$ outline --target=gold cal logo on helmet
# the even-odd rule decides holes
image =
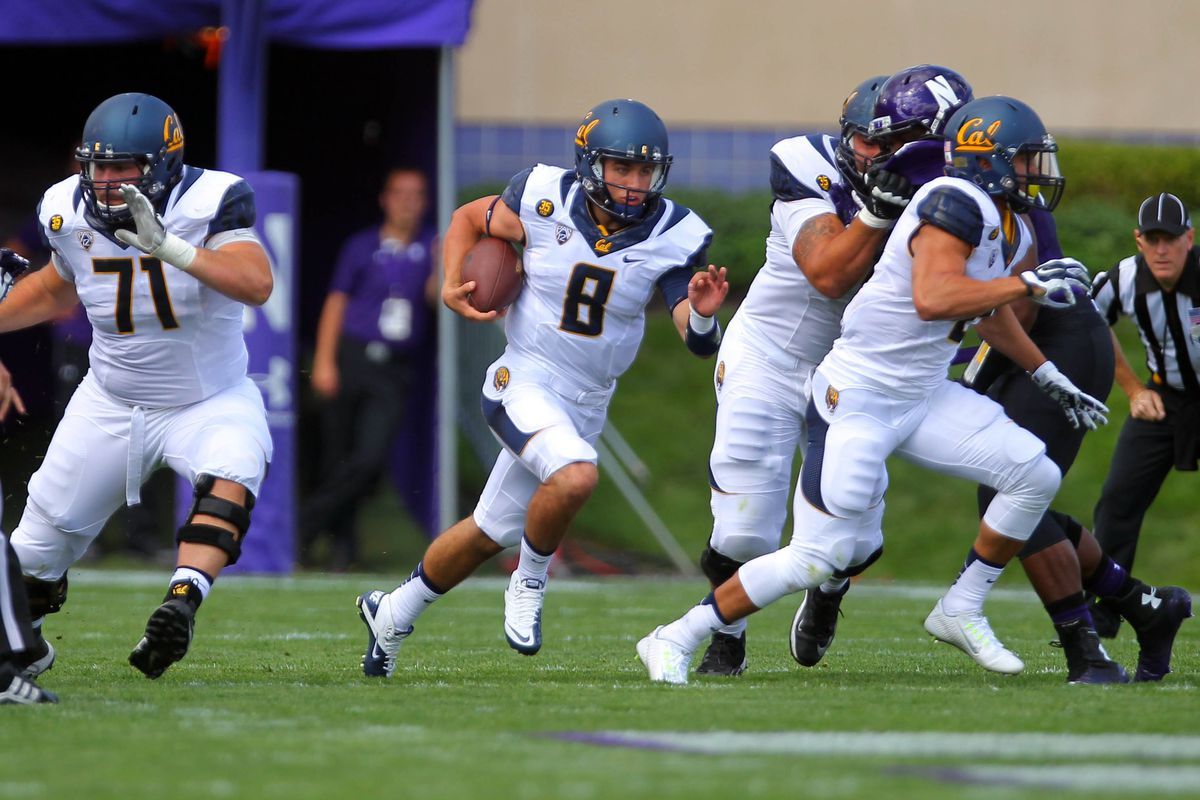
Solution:
[[[966,152],[989,152],[993,150],[995,145],[992,139],[1002,126],[1002,120],[995,120],[985,127],[983,118],[976,117],[967,121],[959,130],[956,136],[957,149]]]
[[[182,130],[178,123],[177,118],[173,115],[169,115],[164,119],[163,130],[163,141],[166,146],[166,152],[173,152],[182,149],[184,145],[184,139]]]
[[[590,122],[586,121],[579,126],[575,139],[576,146],[582,147],[586,147],[588,142],[588,137],[593,129],[600,123],[600,118],[590,120]],[[590,116],[591,112],[587,115]]]
[[[510,372],[508,368],[501,366],[496,371],[494,375],[493,384],[497,391],[503,391],[510,382]]]

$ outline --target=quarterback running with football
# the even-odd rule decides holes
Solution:
[[[194,502],[177,534],[177,563],[163,603],[153,612],[128,661],[149,678],[157,678],[189,649],[196,612],[223,566],[236,563],[272,450],[262,396],[246,373],[248,357],[242,333],[243,306],[264,304],[274,287],[269,259],[254,230],[254,194],[238,175],[184,165],[184,132],[172,107],[150,94],[126,93],[104,100],[87,119],[77,156],[81,172],[47,189],[39,207],[39,221],[52,253],[51,262],[17,284],[0,307],[0,332],[40,324],[81,302],[94,329],[88,371],[71,398],[41,466],[31,478],[26,509],[11,538],[22,565],[37,637],[24,672],[33,676],[51,667],[56,654],[40,630],[45,616],[60,610],[67,598],[67,574],[122,503],[138,504],[141,485],[158,467],[167,466],[194,485]]]
[[[509,646],[524,655],[536,654],[542,645],[541,619],[549,562],[573,517],[591,495],[598,478],[595,447],[617,379],[631,364],[643,335],[645,307],[658,289],[687,348],[703,358],[716,353],[722,336],[715,316],[728,290],[724,270],[705,264],[711,231],[696,214],[662,196],[672,159],[665,125],[650,108],[634,100],[612,100],[597,105],[585,115],[575,135],[576,162],[574,171],[540,164],[515,176],[501,195],[480,198],[457,209],[446,234],[443,298],[448,307],[470,320],[496,319],[497,311],[479,313],[467,303],[475,283],[460,281],[464,254],[485,235],[524,245],[525,285],[504,319],[507,348],[486,372],[481,403],[488,424],[503,446],[474,512],[435,539],[408,580],[392,592],[370,591],[359,596],[356,603],[369,634],[362,665],[367,676],[391,676],[400,647],[421,612],[504,548],[520,545],[520,559],[505,593],[504,633]]]

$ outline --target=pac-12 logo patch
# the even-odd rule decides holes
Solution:
[[[63,219],[62,215],[56,214],[50,218],[49,225],[51,231],[57,232],[62,229]]]
[[[81,230],[77,232],[77,238],[81,246],[86,250],[90,250],[90,248],[94,242],[94,236],[92,231],[88,230]]]
[[[554,205],[552,201],[548,199],[540,199],[536,206],[536,213],[542,217],[549,217],[554,211]]]
[[[560,223],[555,226],[555,239],[558,244],[561,245],[565,244],[571,237],[573,233],[573,229]]]
[[[817,184],[821,190],[828,191],[831,187],[831,180],[827,175],[821,174],[816,177]]]
[[[496,390],[500,391],[504,390],[510,381],[510,372],[508,368],[501,366],[495,372],[493,380],[493,384]]]
[[[825,394],[825,402],[829,411],[831,412],[835,410],[839,401],[839,392],[834,387],[829,386]]]

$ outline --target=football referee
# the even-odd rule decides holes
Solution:
[[[1144,347],[1150,378],[1144,383],[1137,378],[1114,335],[1115,379],[1129,399],[1130,415],[1121,430],[1108,475],[1094,513],[1096,536],[1106,552],[1128,570],[1133,564],[1142,521],[1171,468],[1196,472],[1200,449],[1200,255],[1194,244],[1194,230],[1185,204],[1175,195],[1164,192],[1147,198],[1139,208],[1135,240],[1138,253],[1122,260],[1114,269],[1097,277],[1093,292],[1098,308],[1112,326],[1125,314],[1134,320]],[[1114,635],[1120,618],[1112,617],[1100,606],[1094,620],[1101,635]]]

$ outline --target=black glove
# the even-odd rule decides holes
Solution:
[[[16,280],[30,268],[30,262],[9,248],[0,247],[0,300],[4,299]]]
[[[894,220],[900,217],[916,191],[910,181],[900,173],[882,169],[871,169],[864,176],[866,193],[862,198],[866,209],[875,216],[882,219]]]

